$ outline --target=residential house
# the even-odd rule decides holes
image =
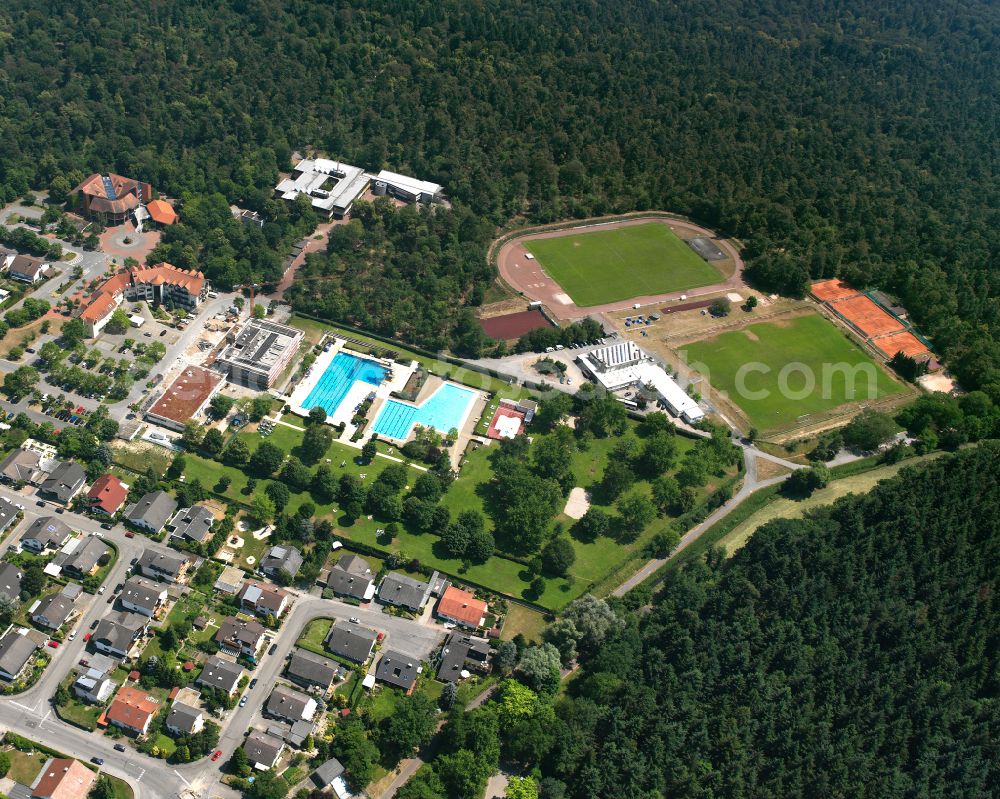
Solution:
[[[293,577],[302,566],[303,558],[300,552],[294,547],[282,545],[272,547],[261,560],[260,571],[268,576],[275,577],[282,571]]]
[[[53,562],[60,566],[63,571],[80,580],[97,572],[99,568],[110,560],[111,551],[109,546],[98,536],[90,536],[81,540],[71,553],[60,553]]]
[[[20,634],[11,627],[0,639],[0,678],[12,682],[20,677],[31,660],[38,645],[29,636]]]
[[[326,649],[338,656],[360,664],[366,662],[370,656],[377,639],[377,631],[349,622],[337,621],[332,626],[324,642]]]
[[[317,704],[315,699],[292,689],[281,686],[276,686],[266,702],[264,709],[265,714],[275,718],[283,719],[293,723],[299,721],[311,721],[317,710]]]
[[[23,509],[23,507],[5,498],[0,497],[0,534],[6,531],[14,521]]]
[[[211,538],[215,517],[209,509],[200,505],[190,507],[179,510],[168,526],[172,530],[171,537],[191,541],[198,544],[206,544]]]
[[[89,668],[79,674],[72,686],[72,690],[75,696],[84,701],[93,704],[103,704],[114,692],[118,685],[99,669]]]
[[[99,652],[122,658],[127,658],[135,642],[144,635],[150,621],[149,617],[135,613],[121,612],[101,619],[90,641]]]
[[[34,284],[54,274],[48,263],[41,259],[19,253],[12,259],[8,268],[8,275],[11,279],[28,284]]]
[[[158,610],[167,600],[167,590],[159,584],[141,577],[133,576],[127,580],[119,597],[120,602],[124,608],[151,618],[155,616]]]
[[[98,777],[97,773],[76,760],[67,758],[50,758],[33,781],[30,791],[31,799],[86,799]]]
[[[381,602],[392,605],[402,607],[414,612],[420,611],[426,603],[429,597],[431,587],[429,582],[423,582],[402,574],[390,572],[383,580],[379,588],[378,597]]]
[[[247,580],[239,594],[242,609],[247,612],[252,612],[259,616],[266,617],[270,615],[277,619],[287,610],[290,604],[290,593],[276,586],[254,580]]]
[[[204,729],[205,723],[204,713],[200,708],[196,708],[180,702],[174,702],[165,721],[165,728],[175,735],[191,735],[199,733]]]
[[[377,680],[402,689],[408,694],[413,691],[420,669],[419,661],[393,650],[385,650],[376,666],[375,676]]]
[[[451,585],[444,592],[437,603],[436,615],[440,618],[471,629],[476,629],[485,625],[488,606],[486,602],[478,599],[471,593]]]
[[[95,512],[110,516],[114,515],[124,505],[128,495],[128,486],[117,477],[110,474],[105,474],[97,479],[88,491],[87,496],[91,509]]]
[[[159,709],[159,701],[141,689],[126,685],[121,688],[105,714],[106,721],[136,735],[145,735],[153,718]]]
[[[25,531],[22,535],[20,541],[23,547],[33,552],[38,553],[48,550],[58,550],[73,534],[72,529],[59,519],[53,516],[44,516],[36,519]]]
[[[80,465],[74,462],[61,462],[40,485],[37,492],[39,496],[59,503],[67,506],[71,501],[84,487],[86,483],[86,473]]]
[[[76,610],[73,598],[62,591],[45,597],[33,612],[31,617],[33,622],[43,627],[56,630],[63,626],[74,614]]]
[[[331,758],[318,767],[312,774],[312,779],[318,788],[322,790],[328,787],[332,789],[337,782],[343,782],[344,766],[335,758]]]
[[[238,689],[239,684],[245,673],[244,669],[237,664],[218,656],[211,656],[206,662],[202,672],[195,684],[225,691],[230,696],[234,695]]]
[[[127,507],[125,511],[125,517],[126,521],[152,535],[158,535],[175,512],[177,507],[176,501],[165,491],[154,491],[146,494],[137,502]]]
[[[42,469],[43,461],[43,456],[35,451],[23,447],[14,450],[0,462],[0,480],[12,484],[27,484],[38,485],[47,473]]]
[[[170,552],[158,552],[147,548],[140,557],[137,563],[138,570],[145,576],[161,582],[166,582],[178,584],[185,582],[186,574],[190,564],[186,557]]]
[[[447,638],[441,651],[437,679],[443,682],[450,682],[455,683],[469,675],[470,669],[479,672],[484,672],[488,669],[489,645],[487,641],[469,636],[455,631]]]
[[[227,617],[222,623],[214,638],[222,651],[235,656],[243,655],[254,660],[264,643],[266,630],[261,624],[255,621],[242,621],[232,617]]]
[[[213,587],[219,592],[233,595],[238,593],[242,588],[245,577],[245,572],[237,567],[231,566],[225,566],[222,572]]]
[[[0,562],[0,595],[4,595],[10,599],[15,600],[19,599],[21,588],[21,581],[23,577],[23,572],[13,564],[6,562]]]
[[[352,554],[344,554],[330,571],[326,584],[337,596],[346,596],[361,600],[371,599],[374,594],[374,578],[369,565],[363,558]]]
[[[338,663],[328,658],[297,647],[292,652],[286,672],[288,679],[306,690],[317,690],[321,693],[326,693],[337,678],[341,668]]]
[[[248,736],[243,746],[244,750],[251,765],[258,770],[267,770],[274,767],[285,748],[285,742],[280,738],[271,735],[264,731],[254,730]]]

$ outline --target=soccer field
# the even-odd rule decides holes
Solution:
[[[732,402],[741,408],[755,427],[766,430],[794,422],[802,415],[820,413],[853,401],[871,401],[905,391],[904,386],[890,378],[888,374],[828,320],[818,315],[807,315],[785,321],[753,324],[741,330],[723,333],[714,338],[688,344],[681,348],[689,364],[707,375],[714,392],[725,391]]]
[[[578,306],[591,306],[649,295],[680,291],[721,282],[722,278],[718,270],[700,257],[664,223],[648,223],[612,229],[591,231],[564,236],[526,241],[523,246],[535,257],[551,278],[557,282]]]

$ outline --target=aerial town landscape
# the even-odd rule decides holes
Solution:
[[[526,9],[545,45],[527,44],[511,8],[441,10],[424,3],[392,11],[306,0],[297,14],[277,3],[220,4],[218,22],[187,1],[131,12],[119,0],[89,0],[77,16],[68,3],[44,23],[58,57],[23,48],[26,31],[43,16],[31,0],[16,0],[0,17],[8,137],[0,158],[0,795],[13,799],[648,799],[655,796],[997,796],[1000,436],[996,226],[979,227],[960,244],[943,210],[951,202],[969,222],[978,201],[875,173],[864,189],[824,110],[784,109],[785,92],[762,88],[734,56],[723,57],[759,105],[782,98],[782,122],[750,121],[722,83],[694,99],[664,77],[674,59],[698,61],[684,42],[701,30],[679,11],[641,0],[591,16],[561,0]],[[769,144],[764,178],[734,153],[726,164],[674,122],[682,106],[703,136],[716,110],[740,117]],[[796,27],[773,29],[767,14],[739,22],[755,33],[752,49],[800,36],[811,48],[853,26],[892,29],[861,0],[856,15],[825,10],[818,39]],[[838,71],[816,85],[853,114],[868,101],[838,94],[864,62],[860,86],[882,86],[868,53],[829,50]],[[119,52],[150,45],[171,64],[134,80],[117,64],[117,82],[99,73],[114,40]],[[648,46],[651,61],[620,68],[650,90],[589,81],[608,51],[622,61]],[[33,136],[30,110],[57,84],[64,120]],[[955,108],[907,73],[907,105]],[[760,63],[773,82],[790,69],[801,79],[813,63],[803,52],[779,56],[793,66]],[[949,11],[929,34],[923,59],[960,27]],[[976,172],[949,146],[933,169]],[[746,41],[718,19],[710,36],[737,49]],[[504,72],[535,113],[512,112]],[[88,101],[123,118],[96,120],[83,111]],[[806,202],[804,161],[821,185]],[[549,56],[588,85],[567,86]],[[625,123],[600,98],[636,109]],[[582,29],[561,31],[557,19],[579,16]],[[934,223],[907,239],[919,212]],[[904,3],[908,15],[932,14],[918,0]]]

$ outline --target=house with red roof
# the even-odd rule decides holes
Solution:
[[[159,702],[144,691],[127,685],[122,687],[103,716],[105,724],[110,723],[136,735],[144,735],[148,731],[151,721],[159,709]]]
[[[151,220],[158,226],[167,226],[175,224],[178,220],[178,216],[172,205],[161,199],[156,199],[151,201],[146,204],[146,209]]]
[[[87,498],[91,508],[96,512],[108,515],[114,515],[124,504],[128,496],[128,486],[115,476],[110,474],[105,474],[96,480],[87,494]]]
[[[454,586],[449,586],[440,597],[436,610],[436,615],[440,618],[468,628],[477,629],[485,624],[488,606],[485,601],[477,599],[472,593],[459,589]]]
[[[31,785],[30,796],[34,799],[86,799],[97,778],[97,774],[79,761],[68,758],[50,758]]]
[[[96,218],[106,225],[114,225],[123,223],[133,216],[139,207],[152,199],[153,191],[150,184],[111,173],[104,175],[92,173],[73,190],[73,194],[80,196],[80,209],[83,215],[90,218]]]

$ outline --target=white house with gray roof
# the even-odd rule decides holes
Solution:
[[[20,540],[24,548],[37,553],[47,550],[58,550],[73,534],[73,530],[61,520],[53,516],[43,516],[36,519],[23,533]]]
[[[133,576],[127,580],[119,597],[121,603],[124,608],[151,618],[155,615],[157,611],[167,600],[167,590],[160,584],[141,577]]]
[[[179,510],[168,526],[171,530],[171,537],[191,541],[198,544],[204,544],[211,538],[215,517],[209,509],[200,505],[196,505]]]
[[[31,660],[37,646],[28,635],[21,635],[12,628],[0,638],[0,677],[8,681],[14,681],[24,672],[25,668]]]
[[[392,605],[402,607],[415,612],[419,611],[427,603],[431,590],[431,583],[417,580],[409,576],[394,572],[390,572],[383,580],[379,588],[378,597],[381,602]]]
[[[137,502],[127,507],[125,511],[125,521],[155,536],[161,532],[169,519],[173,516],[177,506],[176,502],[166,491],[154,491],[146,494]]]

